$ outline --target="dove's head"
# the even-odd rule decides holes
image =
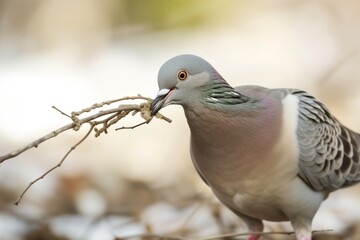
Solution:
[[[172,58],[163,64],[158,73],[158,80],[159,90],[156,97],[152,103],[151,106],[152,115],[154,115],[162,108],[171,104],[175,104],[186,105],[202,97],[202,91],[206,85],[208,85],[218,80],[224,81],[214,68],[205,60],[197,56],[185,54],[187,55],[180,55]]]

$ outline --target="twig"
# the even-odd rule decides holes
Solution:
[[[117,131],[118,130],[129,129],[133,129],[142,125],[150,123],[148,121],[144,121],[144,122],[131,126],[125,127],[127,126],[125,126],[118,128],[114,129]]]
[[[50,139],[67,130],[72,129],[77,125],[73,122],[58,129],[32,142],[27,145],[12,152],[8,154],[1,156],[0,157],[0,163],[4,162],[4,161],[15,157],[29,149],[34,147],[36,148],[42,143]],[[136,105],[132,104],[134,105],[122,105],[117,108],[101,111],[98,113],[90,116],[83,119],[79,120],[80,125],[84,123],[89,122],[95,119],[112,113],[124,111],[129,110],[133,110],[140,109],[140,105]]]
[[[155,117],[156,115],[156,117],[169,123],[173,122],[172,121],[171,119],[163,115],[158,112],[159,113],[156,113]]]
[[[4,162],[4,161],[15,157],[19,155],[29,149],[34,147],[35,148],[36,148],[43,142],[50,139],[51,138],[55,137],[59,134],[67,130],[71,129],[74,125],[74,123],[71,123],[56,130],[32,142],[27,145],[12,152],[2,156],[0,156],[0,163]]]
[[[153,238],[164,240],[209,240],[224,239],[228,238],[245,236],[254,235],[291,235],[296,233],[293,231],[279,231],[277,232],[252,232],[242,233],[226,234],[208,237],[198,238],[186,237],[170,236],[166,235],[148,234],[140,234],[122,237],[116,237],[115,240],[128,240],[136,238],[139,239],[155,239]],[[334,230],[328,229],[324,230],[316,230],[312,231],[313,235],[315,233],[327,232],[332,231]]]
[[[89,123],[91,127],[82,139],[69,149],[69,150],[59,162],[59,163],[50,169],[42,175],[30,183],[14,204],[18,205],[25,194],[30,188],[34,184],[43,178],[57,168],[61,166],[70,153],[88,137],[94,129],[96,138],[102,133],[107,133],[108,128],[132,112],[134,116],[137,112],[141,112],[141,116],[145,121],[145,122],[129,127],[124,127],[119,129],[133,129],[151,121],[153,117],[151,114],[150,107],[152,99],[138,95],[139,96],[125,97],[94,104],[90,107],[71,113],[71,116],[62,111],[54,106],[52,107],[63,115],[71,119],[72,123],[66,125],[34,141],[23,147],[0,157],[0,163],[15,157],[32,148],[37,147],[42,143],[56,136],[65,131],[72,129],[78,131],[84,123]],[[107,105],[124,100],[146,100],[146,103],[121,105],[119,107],[100,111],[92,115],[80,119],[79,116],[84,113],[89,112]],[[156,117],[171,123],[170,119],[157,112]],[[98,125],[103,125],[100,129],[95,128]],[[100,120],[96,120],[105,116],[107,118]]]
[[[96,125],[100,124],[104,125],[99,129],[95,128],[95,133],[96,131],[95,137],[97,137],[102,133],[108,134],[107,133],[107,131],[110,126],[115,124],[116,123],[121,119],[128,115],[132,110],[128,110],[126,111],[118,112],[105,119],[101,121],[96,122]]]
[[[65,113],[56,107],[54,106],[51,107],[56,110],[63,115],[71,119],[71,116]]]
[[[28,150],[32,148],[36,148],[42,143],[54,137],[67,130],[72,129],[78,124],[73,122],[58,129],[32,142],[25,146],[5,155],[1,156],[0,157],[0,163],[1,163],[7,160],[15,157]],[[140,111],[140,106],[138,105],[133,104],[131,105],[122,105],[117,108],[109,109],[110,110],[101,111],[98,113],[87,117],[83,119],[79,120],[80,125],[84,123],[89,122],[97,118],[113,113],[130,110],[133,111],[135,110]],[[156,116],[161,119],[171,123],[171,119],[168,118],[158,113],[157,112]]]
[[[122,237],[116,237],[115,240],[127,240],[136,238],[145,239],[152,239],[157,238],[155,239],[170,240],[212,240],[228,238],[237,237],[242,237],[252,235],[288,235],[295,234],[295,232],[291,231],[287,232],[256,232],[238,233],[234,233],[219,235],[211,237],[197,238],[185,237],[171,236],[165,235],[151,234],[145,233],[147,234],[140,234]],[[311,232],[313,233],[317,233],[333,231],[334,230],[328,229],[324,230],[317,230]]]
[[[31,186],[37,182],[42,179],[51,172],[57,168],[59,168],[63,163],[69,154],[74,150],[89,136],[93,129],[95,125],[93,124],[91,124],[91,126],[88,131],[83,138],[70,148],[68,151],[58,163],[39,177],[31,182],[29,184],[22,193],[18,199],[15,203],[15,205],[18,205],[27,191],[29,190]]]
[[[151,100],[151,98],[148,98],[143,96],[139,94],[136,96],[131,96],[123,97],[118,99],[105,101],[100,103],[96,103],[91,106],[92,107],[85,108],[79,111],[73,112],[70,114],[73,116],[78,116],[82,114],[82,113],[89,112],[97,108],[100,108],[104,106],[104,105],[108,105],[112,104],[116,102],[127,100]]]
[[[253,232],[241,233],[225,234],[209,237],[200,238],[196,238],[196,240],[212,240],[236,237],[254,235],[291,235],[296,233],[293,231],[278,231],[276,232]],[[331,229],[327,229],[325,230],[316,230],[312,231],[313,234],[316,233],[334,231]]]

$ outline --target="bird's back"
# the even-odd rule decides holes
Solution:
[[[360,134],[351,130],[345,126],[336,118],[332,115],[327,107],[317,99],[306,92],[301,90],[287,88],[273,89],[252,85],[239,86],[235,88],[239,93],[252,98],[264,99],[269,98],[282,102],[289,95],[295,96],[298,100],[297,125],[296,133],[298,141],[299,153],[299,176],[313,189],[319,191],[326,191],[330,192],[339,188],[353,185],[360,181]]]
[[[360,134],[344,126],[338,119],[333,116],[324,104],[306,92],[298,89],[271,89],[255,86],[244,86],[235,88],[240,92],[257,97],[267,97],[271,96],[280,100],[285,99],[289,94],[297,97],[299,101],[297,121],[298,126],[296,131],[299,148],[299,175],[313,190],[330,192],[339,188],[353,185],[360,181]]]

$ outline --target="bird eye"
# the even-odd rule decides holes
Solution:
[[[177,75],[178,79],[181,80],[185,80],[186,79],[188,75],[187,71],[183,70],[180,70]]]

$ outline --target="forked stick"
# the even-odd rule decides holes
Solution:
[[[95,137],[99,136],[103,133],[107,133],[110,126],[115,124],[130,113],[132,113],[132,116],[140,112],[141,116],[145,121],[139,124],[134,125],[134,126],[117,128],[116,130],[125,129],[133,129],[151,121],[153,118],[150,110],[150,106],[152,99],[140,95],[136,96],[126,97],[94,104],[90,107],[81,110],[76,112],[72,112],[70,116],[54,106],[53,108],[65,116],[71,119],[72,123],[66,125],[28,144],[23,147],[2,156],[0,156],[0,163],[15,157],[32,148],[36,148],[42,143],[59,135],[59,134],[71,129],[78,131],[84,123],[90,124],[90,128],[82,139],[72,146],[64,156],[57,164],[42,175],[30,183],[22,193],[15,204],[18,205],[27,191],[31,188],[31,186],[43,178],[57,168],[61,166],[70,153],[78,146],[85,141],[86,138],[90,135],[93,130],[95,131]],[[80,119],[79,116],[92,111],[101,107],[125,100],[145,100],[147,101],[139,104],[123,104],[115,108],[105,110],[101,110],[96,113],[84,118]],[[171,123],[171,119],[168,118],[157,112],[156,117]],[[99,124],[101,128],[96,128]]]
[[[296,233],[293,231],[278,231],[276,232],[254,232],[238,233],[228,234],[218,235],[207,237],[202,237],[198,238],[188,237],[172,236],[152,234],[144,233],[146,234],[140,234],[122,237],[116,237],[115,240],[121,240],[140,239],[144,239],[142,240],[148,239],[175,240],[211,240],[224,239],[237,237],[255,235],[291,235]],[[325,229],[327,230],[316,230],[312,231],[313,235],[315,233],[327,232],[334,231],[330,229]]]

